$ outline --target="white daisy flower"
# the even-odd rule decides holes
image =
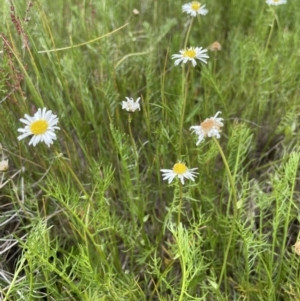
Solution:
[[[266,0],[266,3],[269,5],[274,5],[278,6],[277,5],[285,4],[288,2],[285,0]]]
[[[180,54],[176,54],[172,55],[172,59],[176,59],[174,63],[175,65],[176,66],[182,62],[185,64],[186,63],[189,61],[191,61],[194,67],[197,65],[196,59],[200,60],[201,61],[206,64],[207,62],[207,60],[206,59],[210,57],[205,53],[207,53],[207,49],[203,49],[202,51],[202,47],[190,47],[190,48],[182,50],[180,50]]]
[[[181,180],[181,182],[184,186],[184,180],[185,178],[194,181],[194,177],[196,177],[197,172],[194,171],[198,169],[199,168],[196,168],[188,169],[184,163],[179,162],[174,165],[172,169],[163,169],[159,170],[163,173],[163,180],[168,180],[169,185],[173,180],[176,176],[177,177]]]
[[[209,10],[205,9],[206,4],[202,5],[197,1],[193,1],[190,3],[184,4],[182,7],[182,11],[187,13],[194,17],[196,17],[197,14],[204,15],[205,15],[209,12],[207,11]]]
[[[30,115],[25,114],[25,119],[21,118],[20,121],[26,125],[25,128],[18,129],[18,132],[24,133],[18,136],[18,140],[22,140],[24,138],[28,136],[33,135],[29,143],[29,145],[33,144],[34,147],[40,142],[45,142],[49,148],[51,143],[52,145],[54,140],[56,140],[55,130],[60,128],[56,126],[58,122],[57,116],[53,114],[51,110],[47,111],[45,107],[44,109],[39,108],[37,112],[35,113],[33,117],[29,116]]]
[[[223,127],[223,118],[217,118],[217,116],[222,112],[218,111],[215,116],[210,118],[205,119],[200,125],[201,126],[194,126],[190,127],[190,130],[197,135],[198,135],[198,140],[196,144],[197,145],[199,145],[202,140],[206,137],[216,137],[217,139],[221,138],[219,133],[221,132],[220,128]]]
[[[135,103],[133,98],[126,97],[127,101],[122,101],[122,109],[125,109],[127,111],[133,112],[137,110],[137,109],[140,110],[140,103],[139,105],[140,96],[136,101]]]

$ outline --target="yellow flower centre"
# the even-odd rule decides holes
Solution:
[[[176,163],[173,167],[174,174],[175,173],[180,175],[185,173],[188,169],[184,163]]]
[[[190,50],[185,50],[183,53],[183,57],[185,57],[194,58],[196,55],[196,51],[193,49],[188,49]]]
[[[30,130],[32,134],[37,135],[44,134],[47,130],[49,126],[47,121],[45,120],[36,120],[38,121],[34,121],[30,126]]]
[[[201,5],[202,4],[196,1],[194,1],[191,3],[191,7],[194,11],[198,11],[199,8],[200,10]]]

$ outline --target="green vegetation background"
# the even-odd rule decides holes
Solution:
[[[190,17],[181,12],[182,1],[129,0],[119,1],[36,0],[32,1],[0,1],[1,26],[0,137],[3,158],[9,158],[9,170],[1,175],[0,203],[1,207],[0,226],[1,245],[0,256],[0,292],[2,300],[180,300],[300,300],[299,258],[293,247],[297,240],[299,228],[299,127],[300,13],[298,1],[290,1],[285,5],[270,7],[262,0],[228,0],[206,1],[208,15],[195,18],[188,41],[189,46],[208,47],[216,40],[223,46],[220,52],[209,52],[208,64],[189,69],[184,88],[187,92],[185,114],[182,116],[183,86],[182,68],[174,65],[171,56],[183,48]],[[25,113],[31,115],[39,107],[50,109],[59,117],[58,139],[50,149],[46,145],[28,146],[28,140],[17,141],[20,120]],[[224,124],[219,142],[225,155],[234,183],[232,188],[220,153],[213,140],[207,139],[197,147],[195,137],[188,129],[214,114],[221,110]],[[194,183],[188,181],[182,188],[175,180],[170,186],[162,179],[160,168],[170,168],[181,159],[191,168],[198,167],[199,174]],[[141,98],[141,110],[132,114],[130,123],[128,114],[120,108],[125,97]],[[181,223],[176,223],[179,201],[182,201]],[[233,198],[235,191],[238,202],[235,214]],[[178,138],[182,134],[183,146],[178,148]]]

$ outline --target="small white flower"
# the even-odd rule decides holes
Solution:
[[[285,4],[288,2],[285,0],[266,0],[266,3],[269,5],[274,5],[278,6],[277,5]]]
[[[177,177],[181,180],[181,182],[184,186],[184,178],[194,181],[194,177],[196,177],[197,172],[194,171],[198,169],[199,168],[188,169],[184,163],[179,162],[174,165],[172,169],[163,169],[159,170],[163,173],[163,180],[168,180],[169,185],[173,180],[176,176]]]
[[[4,160],[0,161],[0,172],[4,172],[8,170],[9,166],[8,164],[8,160]]]
[[[197,145],[199,145],[202,140],[206,137],[216,137],[217,139],[221,138],[219,133],[221,132],[220,128],[223,127],[223,118],[217,118],[217,116],[222,112],[218,111],[215,116],[210,118],[205,119],[200,125],[201,126],[194,126],[190,127],[190,130],[197,135],[198,135],[198,140],[196,144]]]
[[[135,7],[133,10],[133,14],[137,16],[138,14],[139,16],[140,11],[139,13],[139,9],[138,11]]]
[[[133,99],[133,98],[126,97],[127,101],[122,101],[122,109],[125,109],[127,111],[133,112],[137,110],[137,109],[140,110],[140,103],[139,105],[140,96],[136,101],[135,103]]]
[[[187,13],[194,17],[198,14],[202,15],[206,15],[208,12],[207,8],[206,10],[205,7],[206,6],[205,4],[203,5],[197,1],[193,1],[190,3],[184,4],[182,7],[182,11]]]
[[[206,64],[207,62],[207,60],[206,59],[210,57],[205,53],[207,53],[207,49],[203,49],[202,51],[202,47],[190,47],[190,48],[182,50],[180,50],[180,54],[176,54],[172,55],[172,59],[176,59],[174,63],[175,65],[176,66],[181,63],[181,62],[185,64],[186,63],[189,61],[191,61],[194,67],[197,65],[196,59],[200,60],[201,61]]]
[[[28,136],[33,135],[29,143],[29,145],[33,144],[34,147],[40,142],[45,142],[49,148],[51,143],[52,145],[54,140],[56,140],[55,130],[60,128],[56,126],[58,122],[57,116],[53,114],[51,110],[47,111],[45,107],[44,109],[39,108],[37,112],[35,113],[33,117],[29,116],[30,115],[25,114],[25,119],[21,118],[20,121],[26,125],[25,128],[18,129],[18,132],[24,133],[18,136],[18,140],[22,140],[24,138]]]

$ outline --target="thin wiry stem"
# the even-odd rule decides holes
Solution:
[[[276,19],[278,23],[278,20],[274,9],[271,9],[271,10],[273,14],[273,18],[270,31],[269,34],[266,44],[264,52],[266,52],[268,49],[270,42],[271,39],[273,34],[275,23]],[[278,24],[279,26],[279,23]]]
[[[184,44],[184,49],[186,49],[188,40],[190,33],[193,21],[194,18],[192,17],[189,25],[187,33]]]
[[[135,160],[135,166],[136,176],[137,182],[139,179],[139,166],[138,161],[139,159],[136,144],[132,133],[131,124],[132,119],[132,115],[129,111],[128,120],[128,128],[131,141],[133,149]],[[145,243],[148,241],[144,226],[143,217],[144,209],[143,206],[140,210],[138,215],[140,222],[142,230],[142,235]],[[138,190],[138,195],[140,195],[140,186],[141,185],[137,184]]]
[[[237,216],[237,198],[235,186],[232,174],[231,173],[227,160],[223,151],[218,141],[215,137],[212,137],[219,151],[226,169],[227,173],[231,186],[233,198],[234,203],[233,204],[233,210],[234,216]]]
[[[272,23],[268,38],[266,44],[265,48],[265,52],[267,51],[269,46],[270,42],[272,36],[275,23],[275,18],[274,16]]]
[[[134,149],[134,153],[136,164],[137,167],[138,165],[138,155],[135,141],[132,134],[131,123],[132,118],[131,113],[129,113],[128,118],[128,128],[131,141],[133,149]]]
[[[181,155],[182,139],[183,133],[183,125],[184,121],[185,113],[187,98],[187,87],[188,77],[190,69],[190,67],[188,67],[188,70],[185,76],[185,69],[183,64],[182,71],[182,99],[181,110],[180,121],[179,130],[180,128],[179,144],[178,148],[179,156]]]
[[[181,270],[182,274],[182,279],[181,290],[179,298],[179,301],[182,301],[183,299],[184,293],[185,293],[186,277],[186,264],[184,259],[183,261],[183,256],[181,255],[179,259],[180,261]]]
[[[233,212],[232,223],[230,231],[229,238],[226,249],[224,255],[223,264],[219,280],[218,286],[220,287],[220,286],[222,282],[226,267],[228,258],[229,250],[230,249],[234,234],[236,222],[238,214],[237,205],[237,199],[234,181],[226,158],[222,149],[220,145],[215,137],[212,138],[217,146],[223,160],[231,186],[232,193],[233,197]]]
[[[183,184],[179,183],[179,202],[178,213],[177,226],[181,225],[180,224],[181,219],[181,215],[182,199],[182,185]]]

